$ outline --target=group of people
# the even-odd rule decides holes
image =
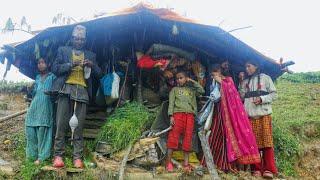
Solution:
[[[167,94],[169,101],[168,114],[172,128],[168,135],[167,144],[168,149],[166,167],[167,171],[173,171],[174,167],[171,160],[173,151],[179,149],[179,138],[183,136],[182,150],[184,151],[184,168],[189,171],[193,168],[189,163],[189,153],[192,149],[192,139],[194,131],[195,118],[198,114],[197,97],[205,93],[204,86],[209,83],[209,89],[213,91],[213,86],[218,87],[221,95],[220,100],[215,103],[214,114],[212,120],[209,143],[216,166],[223,171],[232,171],[237,169],[239,164],[251,164],[254,176],[273,177],[277,172],[274,155],[272,134],[271,115],[272,111],[271,104],[276,97],[276,90],[271,78],[265,74],[261,73],[257,63],[250,61],[246,62],[246,77],[242,71],[236,81],[236,86],[228,70],[228,64],[217,64],[209,68],[212,81],[205,82],[203,77],[198,76],[195,81],[184,68],[176,71],[166,71],[167,67],[171,67],[168,60],[155,61],[142,54],[137,54],[138,67],[148,66],[162,69],[163,74],[160,78],[166,79],[158,91]],[[64,167],[63,157],[65,153],[65,139],[69,130],[69,120],[74,114],[78,121],[72,138],[74,167],[83,169],[83,123],[86,115],[88,103],[93,91],[92,78],[101,79],[103,74],[96,62],[96,55],[92,52],[84,49],[86,39],[86,28],[78,24],[73,31],[71,41],[72,46],[63,46],[58,49],[56,58],[52,65],[43,57],[38,60],[39,75],[36,77],[32,102],[27,113],[25,124],[27,141],[26,154],[27,158],[34,160],[35,164],[39,164],[50,157],[51,148],[53,143],[53,166],[57,168]],[[57,109],[54,113],[52,100],[50,95],[57,95]],[[56,124],[55,133],[53,131],[54,116]],[[201,160],[202,164],[205,165],[205,161]],[[183,61],[177,61],[176,65],[180,63]],[[51,65],[51,72],[48,71]]]
[[[213,92],[214,88],[218,87],[220,92],[219,99],[215,104],[214,113],[210,130],[209,143],[214,162],[218,168],[226,172],[230,171],[235,172],[242,165],[251,165],[254,176],[262,176],[268,178],[272,178],[277,172],[275,161],[272,134],[271,114],[272,112],[271,104],[276,97],[276,89],[271,78],[267,75],[260,72],[259,66],[256,62],[248,61],[245,66],[246,72],[246,77],[242,71],[238,78],[239,84],[237,88],[228,70],[228,62],[212,65],[210,74],[212,79],[210,91]],[[182,149],[184,153],[184,169],[189,172],[192,168],[189,163],[188,159],[192,141],[192,135],[197,114],[197,106],[196,97],[204,93],[202,86],[198,83],[190,78],[184,70],[176,73],[177,86],[170,90],[168,114],[173,128],[168,135],[167,145],[168,151],[167,155],[166,168],[169,171],[173,171],[174,167],[171,161],[173,150],[178,150],[178,143],[181,135],[183,135]],[[205,166],[204,157],[201,162]]]

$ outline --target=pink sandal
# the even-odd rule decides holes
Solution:
[[[262,177],[262,173],[259,171],[254,171],[252,175],[255,177]]]
[[[61,168],[64,167],[64,163],[62,157],[59,156],[55,156],[53,162],[53,167],[57,168]]]
[[[167,162],[166,169],[168,172],[173,172],[174,168],[173,164],[174,163],[170,162],[168,164]]]
[[[264,171],[263,176],[265,178],[269,179],[273,179],[273,173],[269,171]]]

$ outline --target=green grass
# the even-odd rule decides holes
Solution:
[[[302,141],[308,141],[314,138],[319,138],[320,132],[320,96],[318,97],[320,90],[320,83],[307,83],[310,73],[306,75],[300,74],[286,75],[280,78],[276,83],[278,94],[278,98],[273,105],[273,126],[275,146],[275,151],[277,159],[277,164],[280,171],[286,175],[295,176],[296,174],[294,167],[298,159],[298,155],[302,151],[301,147]],[[312,132],[309,133],[310,127],[314,127]],[[310,79],[315,80],[317,76]]]
[[[12,144],[9,148],[13,153],[14,158],[21,161],[21,166],[20,164],[19,172],[16,176],[17,179],[22,179],[26,180],[35,179],[57,179],[61,178],[56,173],[52,172],[45,172],[40,169],[44,166],[53,164],[52,163],[50,158],[44,162],[39,166],[34,165],[33,160],[26,159],[25,153],[26,141],[24,131],[12,135],[10,139],[12,140]],[[88,165],[93,159],[92,153],[94,145],[94,140],[85,140],[84,145],[84,162],[86,167],[90,167]],[[67,168],[73,168],[72,155],[72,148],[69,142],[66,146],[66,154],[64,160]],[[80,175],[74,177],[82,177],[86,179],[93,179],[94,175],[91,169],[87,169]],[[82,179],[80,178],[74,178],[77,179]],[[2,177],[1,173],[0,177]]]
[[[154,117],[153,113],[150,113],[147,108],[140,104],[136,102],[131,102],[133,103],[128,103],[122,107],[118,108],[108,119],[107,123],[102,127],[98,136],[97,141],[103,141],[108,143],[112,146],[112,150],[115,152],[123,149],[127,147],[131,143],[136,140],[140,137],[142,132],[151,126],[152,121]]]

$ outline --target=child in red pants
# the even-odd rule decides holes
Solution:
[[[192,137],[194,125],[194,115],[197,111],[197,107],[196,96],[204,93],[204,90],[200,84],[193,80],[189,78],[186,72],[181,71],[176,74],[176,79],[178,86],[173,88],[170,92],[169,97],[169,101],[168,114],[170,118],[172,129],[168,134],[167,147],[168,148],[167,157],[166,167],[167,171],[172,172],[173,170],[173,165],[171,161],[173,150],[177,150],[178,148],[180,136],[183,135],[182,149],[184,152],[184,167],[186,171],[191,171],[191,167],[189,164],[189,152],[191,151],[192,141]]]

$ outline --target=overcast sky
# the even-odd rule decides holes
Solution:
[[[319,19],[320,15],[319,4],[316,0],[303,1],[295,0],[244,0],[240,1],[222,0],[150,0],[145,2],[151,3],[155,7],[165,7],[172,8],[177,12],[188,17],[209,25],[219,26],[225,30],[230,30],[241,27],[252,26],[251,28],[232,32],[232,34],[252,47],[264,54],[272,58],[277,60],[282,57],[286,60],[292,60],[297,63],[291,69],[297,72],[306,71],[320,71],[319,53],[320,31],[320,23]],[[14,22],[20,22],[22,16],[26,16],[28,23],[32,25],[32,30],[42,29],[51,25],[52,19],[56,14],[61,13],[79,20],[83,17],[87,19],[92,18],[94,14],[101,12],[111,12],[134,5],[142,1],[116,0],[118,1],[100,0],[81,1],[77,0],[57,0],[53,1],[43,0],[12,0],[1,2],[0,11],[0,27],[4,27],[6,21],[10,16]],[[17,33],[0,34],[0,45],[7,43],[19,41],[32,37],[26,33],[16,32]],[[6,79],[11,80],[21,80],[25,78],[19,74],[17,69],[13,68]],[[1,77],[5,69],[0,63],[0,75]]]

